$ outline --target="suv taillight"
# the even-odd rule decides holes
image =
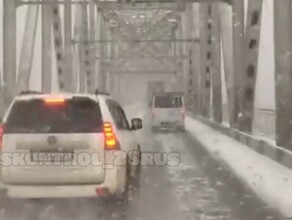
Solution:
[[[4,126],[5,125],[0,125],[0,150],[2,148],[3,142]]]
[[[120,145],[113,130],[112,124],[109,122],[104,122],[104,131],[103,129],[104,135],[104,146],[105,150],[118,150],[120,149]]]

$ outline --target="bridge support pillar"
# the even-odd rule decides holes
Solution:
[[[42,5],[42,56],[42,75],[41,88],[43,92],[49,92],[51,91],[52,79],[52,42],[51,44],[52,36],[52,29],[51,31],[52,25],[52,19],[51,13],[52,15],[52,9],[51,5],[43,4]]]
[[[263,0],[253,0],[248,2],[248,9],[247,18],[246,31],[244,40],[244,47],[245,55],[243,60],[244,64],[243,75],[243,87],[241,99],[242,113],[242,117],[239,123],[239,129],[246,132],[252,132],[253,117],[254,111],[255,94],[255,90],[257,74],[257,64],[259,52],[260,33],[261,27],[262,4]]]
[[[53,40],[54,44],[55,52],[57,67],[57,72],[59,89],[60,91],[64,91],[66,89],[65,84],[66,83],[64,71],[65,62],[64,55],[64,51],[63,44],[64,46],[62,27],[60,9],[58,2],[58,0],[54,0],[54,3],[52,7],[52,18],[53,34],[54,38]]]
[[[213,2],[212,7],[212,14],[211,12],[212,18],[208,24],[208,29],[211,29],[212,38],[211,39],[211,49],[212,53],[211,62],[211,67],[212,89],[212,108],[213,118],[216,122],[221,123],[222,121],[222,92],[221,71],[221,62],[220,58],[221,48],[220,39],[221,41],[220,34],[219,17],[218,4]]]
[[[99,66],[98,68],[98,72],[97,81],[98,89],[103,90],[107,89],[106,88],[106,75],[105,64],[106,50],[106,43],[102,43],[104,44],[99,44],[99,49],[98,53],[100,58],[98,62]],[[105,23],[104,18],[103,16],[99,16],[100,18],[100,29],[99,38],[100,40],[104,40],[106,36],[105,35]]]
[[[8,106],[12,100],[16,92],[16,35],[16,0],[4,0],[3,3],[3,81],[4,79],[3,85],[3,89],[5,105]]]
[[[241,117],[241,110],[240,101],[242,92],[242,88],[243,68],[243,60],[244,31],[244,0],[233,0],[232,2],[233,18],[233,46],[234,68],[234,87],[233,96],[234,94],[233,110],[230,124],[233,128],[234,127],[238,128],[238,125],[239,117]]]
[[[74,87],[73,86],[73,81],[72,62],[72,23],[71,19],[72,15],[72,9],[71,0],[65,0],[64,11],[64,38],[65,52],[64,50],[65,58],[65,69],[64,74],[65,74],[64,78],[65,86],[65,90],[69,92],[72,92]]]
[[[292,23],[291,22],[292,17],[291,8],[291,0],[274,0],[274,27],[275,35],[274,33],[275,45],[275,80],[276,102],[276,144],[287,148],[292,149],[291,144],[291,124],[292,104],[291,100],[292,88],[292,79],[291,56],[291,46],[292,42],[291,27]]]
[[[211,13],[212,9],[211,4],[207,3],[201,3],[200,6],[200,88],[201,92],[200,97],[200,109],[201,115],[207,118],[210,118],[211,98],[211,49],[210,45],[211,38],[212,38],[210,29],[208,29],[208,22],[211,18]]]

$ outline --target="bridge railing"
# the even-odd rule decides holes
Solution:
[[[253,134],[258,136],[262,136],[266,137],[270,139],[275,139],[275,110],[262,108],[258,108],[254,110],[253,130]]]

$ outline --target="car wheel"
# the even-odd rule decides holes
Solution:
[[[127,209],[129,201],[129,196],[130,176],[130,167],[131,166],[127,165],[126,176],[126,181],[123,192],[104,199],[104,213],[103,213],[105,220],[112,219],[117,219],[122,220],[127,219]]]
[[[140,183],[139,180],[140,182],[141,165],[142,161],[141,148],[139,145],[137,151],[133,152],[136,154],[131,156],[133,156],[135,161],[134,162],[131,167],[131,171],[130,186],[130,190],[133,191],[134,191],[139,187]]]

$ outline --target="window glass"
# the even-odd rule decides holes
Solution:
[[[47,104],[41,99],[37,99],[26,101],[17,101],[13,106],[5,124],[5,132],[8,133],[77,133],[100,132],[102,131],[102,117],[99,104],[89,98],[77,97],[72,99],[64,100],[64,103],[53,104]]]
[[[125,114],[122,108],[118,105],[109,101],[108,104],[110,112],[116,125],[118,129],[129,129],[130,127]]]
[[[182,102],[182,98],[181,96],[165,95],[160,95],[155,97],[154,106],[154,107],[159,108],[178,108],[182,107],[183,103]]]

